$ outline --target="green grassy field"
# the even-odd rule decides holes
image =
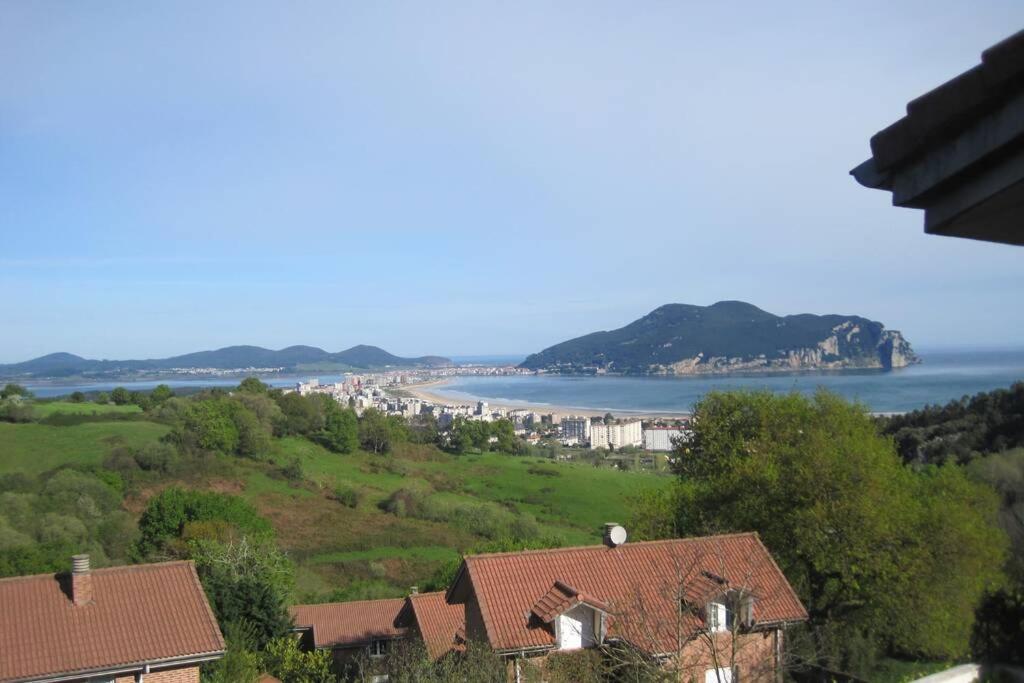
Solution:
[[[185,485],[235,493],[251,500],[276,528],[278,543],[296,561],[298,598],[313,599],[331,594],[346,598],[402,595],[410,585],[422,585],[439,567],[488,540],[461,518],[435,521],[388,513],[380,506],[395,490],[413,488],[427,493],[432,500],[456,510],[488,510],[500,519],[532,514],[541,534],[568,545],[599,543],[601,526],[606,521],[627,522],[630,497],[646,489],[667,485],[669,478],[648,473],[623,472],[586,465],[486,453],[466,456],[448,455],[431,446],[401,444],[390,456],[365,453],[335,454],[303,438],[275,439],[268,460],[260,462],[231,457],[219,475],[181,480]],[[35,475],[68,463],[98,464],[118,445],[137,446],[158,440],[169,428],[149,421],[116,419],[136,408],[53,402],[44,404],[47,416],[60,412],[109,410],[112,419],[65,426],[0,423],[0,474],[17,471]],[[161,481],[135,492],[131,509],[139,511],[148,495],[171,482]],[[357,506],[349,507],[333,497],[338,485],[358,491]],[[303,477],[290,480],[284,476],[282,466],[298,459]]]
[[[33,414],[36,419],[43,419],[55,413],[82,415],[129,414],[141,414],[142,410],[137,405],[131,404],[124,405],[106,404],[99,404],[87,402],[76,403],[68,401],[49,401],[47,402],[36,402],[32,403]]]
[[[168,431],[167,426],[145,421],[119,421],[115,422],[93,422],[70,426],[54,426],[39,424],[20,424],[0,423],[0,474],[14,472],[37,474],[67,463],[98,464],[118,445],[138,446],[158,439]]]

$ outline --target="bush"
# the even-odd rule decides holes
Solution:
[[[263,667],[267,672],[283,681],[294,681],[304,683],[329,683],[335,680],[330,668],[332,659],[330,652],[322,649],[309,651],[300,651],[298,641],[295,637],[280,637],[268,642],[262,654]]]
[[[352,508],[356,508],[361,500],[362,496],[360,491],[350,486],[343,484],[338,484],[333,491],[333,498],[347,507]]]
[[[135,555],[141,559],[169,550],[174,541],[180,538],[187,523],[198,521],[223,521],[240,533],[256,537],[270,537],[272,527],[247,501],[235,496],[210,492],[188,491],[172,486],[150,500],[139,521],[140,538],[136,546]]]
[[[295,457],[280,469],[282,475],[288,480],[294,482],[300,481],[304,478],[304,473],[302,464],[298,457]]]

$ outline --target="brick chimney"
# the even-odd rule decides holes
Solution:
[[[90,559],[88,554],[80,554],[72,556],[71,593],[72,601],[75,606],[80,606],[88,604],[93,601],[93,590],[90,563]]]

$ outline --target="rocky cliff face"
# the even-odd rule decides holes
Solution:
[[[893,369],[919,362],[910,345],[899,332],[886,329],[881,323],[856,316],[818,315],[775,316],[743,302],[721,302],[707,308],[675,304],[662,307],[625,327],[608,332],[598,332],[551,347],[529,357],[521,366],[549,372],[570,373],[595,372],[629,374],[692,375],[739,372],[778,372],[808,370]]]

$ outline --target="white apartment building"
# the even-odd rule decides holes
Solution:
[[[643,430],[643,446],[645,450],[654,451],[671,451],[674,447],[673,440],[680,439],[688,440],[689,433],[681,429],[668,427],[655,427]]]
[[[561,418],[560,427],[560,437],[563,443],[583,443],[589,440],[591,436],[591,429],[590,418],[586,417],[570,416]]]
[[[617,424],[596,424],[591,427],[590,443],[592,448],[606,448],[613,447],[617,449],[629,446],[641,446],[643,442],[643,435],[642,424],[640,420],[636,420]]]

